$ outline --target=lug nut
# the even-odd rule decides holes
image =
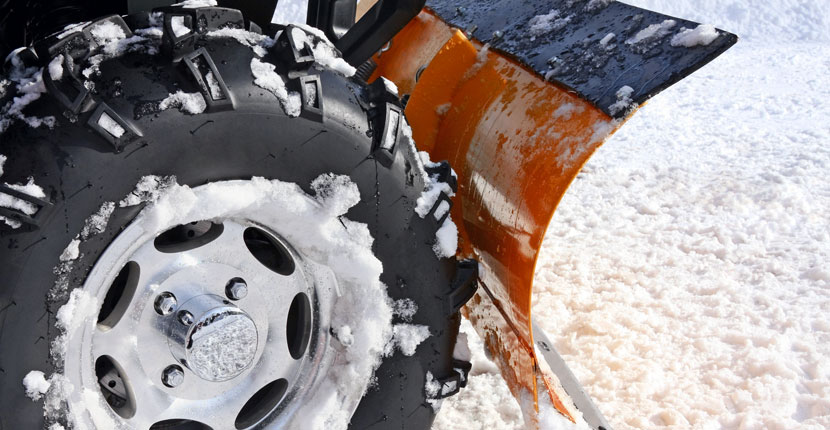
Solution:
[[[188,326],[191,325],[194,321],[193,315],[190,312],[186,311],[180,311],[178,315],[178,318],[181,324]]]
[[[163,292],[156,298],[154,303],[154,307],[156,311],[159,315],[166,316],[172,313],[176,310],[177,306],[177,301],[175,297],[172,293],[168,292]]]
[[[228,282],[226,289],[226,296],[232,300],[238,300],[242,299],[247,296],[248,292],[248,287],[245,281],[239,278],[235,278]]]
[[[162,381],[165,386],[173,388],[179,386],[184,380],[184,374],[182,369],[177,365],[171,365],[166,368],[163,372],[162,377]]]

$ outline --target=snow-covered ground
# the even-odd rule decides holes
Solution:
[[[597,152],[564,199],[550,227],[537,268],[534,314],[615,429],[830,429],[830,129],[830,2],[786,0],[772,2],[701,0],[636,0],[629,3],[677,16],[713,24],[741,35],[743,42],[699,72],[656,97]],[[522,415],[494,366],[484,356],[478,341],[471,384],[461,394],[445,402],[433,429],[523,429]]]

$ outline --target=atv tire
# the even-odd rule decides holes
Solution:
[[[49,355],[57,336],[56,313],[74,288],[79,288],[110,243],[134,220],[142,207],[116,207],[104,229],[80,242],[79,256],[69,268],[60,264],[61,254],[85,227],[85,222],[107,202],[120,202],[145,175],[174,176],[179,184],[195,187],[214,182],[262,177],[298,184],[306,193],[313,194],[310,183],[321,174],[347,175],[358,187],[362,200],[348,211],[346,218],[367,225],[374,239],[373,252],[383,265],[382,279],[392,300],[411,299],[419,309],[408,323],[428,326],[430,335],[410,357],[398,351],[384,360],[375,373],[376,380],[352,417],[350,429],[429,429],[435,414],[425,391],[428,371],[438,379],[457,376],[452,357],[459,325],[458,304],[448,306],[458,265],[454,258],[437,258],[432,248],[440,224],[431,216],[420,218],[413,210],[425,184],[413,146],[405,144],[398,129],[394,147],[381,145],[384,127],[402,111],[397,97],[381,85],[368,85],[321,66],[279,39],[259,60],[274,67],[289,89],[304,95],[299,117],[288,116],[282,102],[272,92],[254,84],[250,65],[257,56],[250,46],[230,37],[208,37],[206,33],[221,28],[245,28],[245,22],[237,11],[219,8],[185,9],[169,8],[160,15],[140,14],[99,19],[133,32],[160,18],[164,23],[158,53],[137,51],[104,61],[88,78],[82,72],[102,49],[91,42],[89,31],[79,31],[66,38],[49,38],[16,58],[42,68],[48,92],[25,109],[27,117],[56,117],[54,127],[33,128],[18,120],[0,136],[0,153],[7,158],[2,175],[2,183],[26,183],[31,177],[47,194],[41,199],[15,193],[5,186],[0,191],[35,204],[38,212],[30,216],[5,208],[1,215],[21,223],[19,229],[0,222],[0,384],[0,429],[41,429],[56,421],[67,425],[65,418],[44,417],[44,405],[28,398],[21,382],[30,371],[62,372],[62,364]],[[158,110],[159,102],[177,91],[201,95],[206,101],[205,112],[192,115],[175,108]],[[58,82],[48,75],[49,63],[62,54],[65,77]],[[193,31],[181,38],[173,32],[170,18],[182,16]],[[6,106],[16,94],[11,88],[0,100],[0,106]],[[168,423],[170,429],[195,428],[193,423]],[[204,84],[210,71],[218,87]],[[120,135],[102,115],[117,123]],[[61,282],[66,282],[67,290],[54,289]]]

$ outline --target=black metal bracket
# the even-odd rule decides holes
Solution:
[[[456,272],[451,287],[451,291],[447,302],[448,310],[448,315],[456,314],[475,294],[478,288],[479,263],[473,259],[466,259],[458,262]]]
[[[453,374],[448,377],[441,379],[435,379],[440,385],[440,391],[435,395],[434,399],[443,399],[456,394],[467,385],[468,377],[472,367],[471,362],[453,359]]]
[[[335,41],[344,36],[351,28],[355,23],[357,0],[311,0],[309,4],[307,18],[307,24],[316,27],[324,32],[330,40]]]
[[[454,192],[457,192],[458,186],[457,177],[453,175],[451,167],[448,161],[441,161],[430,166],[425,166],[425,170],[429,176],[437,176],[438,181],[448,184]]]
[[[247,27],[251,28],[250,24],[254,23],[260,28],[268,28],[277,6],[278,0],[219,0],[218,4],[220,7],[240,10],[248,23]]]
[[[345,60],[356,67],[362,64],[367,60],[389,41],[421,11],[425,4],[426,0],[380,0],[334,44],[341,51]]]

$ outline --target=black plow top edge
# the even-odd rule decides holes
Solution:
[[[711,61],[737,42],[737,35],[718,29],[715,39],[711,28],[698,28],[698,23],[668,16],[615,1],[603,0],[427,0],[427,6],[452,25],[466,31],[476,39],[528,66],[546,80],[558,83],[572,90],[612,117],[623,118],[631,112],[631,107],[638,106]],[[697,30],[704,37],[696,37],[688,32]]]

